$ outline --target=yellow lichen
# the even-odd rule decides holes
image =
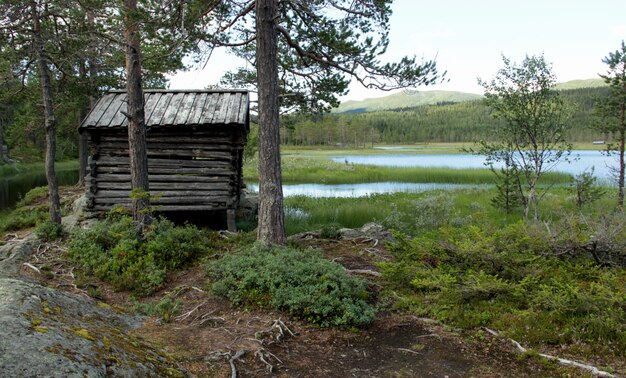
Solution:
[[[32,317],[31,322],[32,327],[36,327],[41,325],[42,324],[42,320],[38,318],[33,318]]]
[[[78,336],[91,341],[95,341],[95,338],[91,335],[87,329],[83,328],[77,328],[73,330],[73,333]]]
[[[37,327],[33,327],[33,330],[40,333],[47,333],[49,330],[45,327],[39,326],[35,326]]]

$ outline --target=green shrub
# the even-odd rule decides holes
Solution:
[[[47,197],[48,193],[48,186],[39,186],[41,187],[36,187],[28,191],[20,201],[15,206],[18,207],[26,206],[30,205],[37,200]]]
[[[158,302],[140,303],[138,302],[134,304],[133,309],[136,312],[142,315],[150,316],[154,316],[159,318],[166,323],[171,321],[180,311],[181,305],[182,305],[180,300],[173,301],[169,298],[164,298]]]
[[[139,295],[147,295],[157,290],[164,284],[167,271],[179,268],[195,260],[209,250],[209,236],[192,225],[177,227],[170,221],[163,218],[157,219],[140,241],[135,234],[135,225],[130,217],[113,212],[107,219],[94,225],[89,229],[78,230],[71,235],[69,244],[68,255],[81,266],[85,274],[94,276],[111,283],[117,290],[130,290]]]
[[[468,328],[484,326],[501,330],[508,336],[534,344],[567,345],[575,346],[584,343],[596,353],[624,354],[626,349],[626,272],[623,268],[597,265],[592,258],[564,258],[556,253],[563,240],[574,238],[586,240],[584,234],[557,237],[546,225],[526,224],[519,222],[495,229],[486,224],[480,227],[466,226],[461,228],[441,227],[438,232],[411,239],[401,234],[396,234],[396,241],[388,247],[396,261],[380,264],[383,276],[397,293],[402,293],[397,305],[423,315],[431,316],[455,326]],[[589,231],[596,230],[590,223]]]
[[[0,232],[19,230],[35,226],[35,225],[46,221],[49,217],[48,205],[43,205],[32,208],[24,208],[26,207],[17,208],[3,216],[0,220]]]
[[[349,276],[339,264],[324,259],[319,252],[311,250],[301,250],[283,247],[268,248],[256,245],[238,252],[228,255],[209,264],[209,273],[212,291],[216,294],[227,298],[237,305],[254,305],[287,311],[293,316],[325,327],[332,326],[359,326],[371,323],[374,318],[374,310],[366,301],[368,295],[366,282],[359,278]]]
[[[65,232],[62,224],[55,223],[48,220],[39,224],[35,229],[35,233],[40,240],[45,241],[51,241],[56,240],[64,236]]]

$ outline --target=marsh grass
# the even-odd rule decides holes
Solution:
[[[494,174],[488,169],[462,169],[419,167],[406,168],[382,167],[367,165],[339,163],[330,160],[325,157],[293,156],[283,156],[282,161],[283,183],[292,183],[344,184],[351,183],[386,182],[433,183],[472,184],[494,184]],[[557,172],[545,174],[543,184],[564,184],[571,181],[571,175]],[[244,178],[249,181],[258,181],[257,160],[253,160],[244,165]]]
[[[388,228],[401,229],[408,231],[429,230],[425,225],[446,224],[465,224],[470,216],[486,218],[497,224],[502,225],[522,218],[521,212],[507,215],[490,205],[490,200],[495,194],[495,189],[467,189],[461,190],[432,191],[419,193],[404,193],[380,194],[357,198],[314,198],[303,196],[285,198],[286,234],[291,235],[312,230],[321,229],[332,224],[349,228],[358,228],[369,222],[384,223]],[[437,222],[431,221],[427,218],[436,218]],[[433,202],[432,198],[440,198]]]

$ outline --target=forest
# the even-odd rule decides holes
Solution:
[[[490,138],[492,131],[499,121],[491,116],[489,108],[481,99],[456,103],[451,102],[382,111],[339,114],[328,114],[313,116],[288,117],[282,137],[283,144],[301,146],[313,146],[318,145],[333,146],[370,147],[375,144],[407,144],[437,142],[452,143],[465,142],[470,143]],[[567,139],[571,142],[590,142],[598,140],[611,140],[612,135],[601,132],[595,127],[600,120],[594,117],[596,100],[608,96],[609,90],[605,87],[592,87],[588,88],[567,89],[559,91],[571,113],[567,121],[570,130]]]

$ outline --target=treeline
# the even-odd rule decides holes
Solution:
[[[493,118],[488,107],[481,100],[456,103],[444,103],[369,113],[331,114],[303,117],[293,116],[284,120],[283,144],[308,146],[313,145],[322,145],[364,147],[375,143],[386,144],[436,142],[472,142],[483,139],[489,140],[493,129],[500,121]],[[596,99],[607,96],[610,92],[604,87],[567,90],[560,92],[572,115],[568,121],[570,128],[568,140],[572,142],[587,142],[610,139],[611,135],[605,135],[592,126],[599,121],[594,115]]]

